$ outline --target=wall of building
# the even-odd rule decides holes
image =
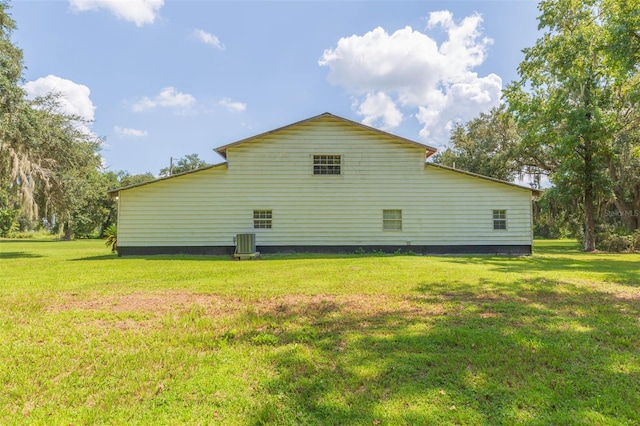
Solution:
[[[236,233],[256,233],[257,245],[267,247],[352,246],[396,246],[531,245],[531,195],[530,191],[425,165],[425,149],[330,117],[323,117],[228,148],[226,165],[161,181],[120,192],[119,247],[128,247],[230,247]],[[342,155],[342,175],[313,175],[313,155]],[[383,231],[383,212],[386,208],[402,210],[402,231]],[[253,229],[253,210],[272,210],[272,229]],[[507,230],[493,230],[493,213],[497,209],[507,211]]]

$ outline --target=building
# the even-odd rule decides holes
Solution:
[[[118,197],[118,243],[120,255],[183,253],[200,254],[234,254],[237,234],[254,234],[258,252],[263,253],[288,252],[352,252],[359,250],[410,251],[421,254],[486,253],[532,254],[532,189],[514,184],[426,162],[427,158],[437,152],[435,148],[372,128],[331,114],[327,113],[220,147],[215,150],[226,159],[224,163],[154,181],[110,191],[110,195]]]

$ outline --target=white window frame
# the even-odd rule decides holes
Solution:
[[[492,211],[493,229],[495,231],[507,231],[507,209],[495,209]]]
[[[342,171],[343,163],[342,158],[343,156],[339,154],[314,154],[312,157],[312,171],[313,175],[320,176],[337,176],[342,175]],[[335,172],[337,169],[337,173]]]
[[[273,211],[269,209],[253,209],[253,229],[273,229]]]
[[[402,209],[384,209],[382,212],[382,225],[383,231],[390,232],[399,232],[403,230]]]

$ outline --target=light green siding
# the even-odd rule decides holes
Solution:
[[[491,244],[531,245],[531,193],[527,190],[425,165],[425,149],[330,117],[322,117],[227,148],[227,165],[119,191],[119,246],[231,246],[236,233],[255,232],[258,245],[284,246],[291,245],[439,245]],[[337,154],[342,156],[342,175],[313,175],[313,154]],[[402,231],[383,231],[383,210],[402,210]],[[273,210],[273,229],[253,229],[253,210]],[[496,209],[507,210],[507,231],[494,231],[492,212]]]

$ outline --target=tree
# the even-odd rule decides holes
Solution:
[[[94,176],[99,171],[100,161],[98,153],[101,143],[99,138],[85,130],[82,120],[78,117],[60,113],[58,97],[54,94],[32,100],[26,99],[26,95],[19,85],[22,72],[22,52],[11,43],[10,36],[16,25],[7,13],[8,5],[0,1],[0,195],[0,208],[4,213],[19,210],[22,216],[32,219],[56,215],[58,219],[69,227],[75,216],[85,209],[74,208],[83,204],[81,199],[88,194],[89,176]],[[8,214],[0,214],[6,218]]]
[[[11,196],[15,190],[10,185],[10,177],[19,174],[18,169],[25,166],[27,162],[22,152],[7,141],[16,133],[14,122],[19,110],[21,109],[24,92],[18,85],[22,74],[22,51],[11,43],[11,33],[16,27],[15,23],[7,13],[8,6],[6,2],[0,0],[0,215],[3,223],[1,231],[5,233],[10,229],[19,211],[15,198]]]
[[[636,125],[616,135],[613,145],[614,154],[610,160],[608,169],[612,184],[613,197],[612,201],[613,209],[608,209],[607,218],[614,219],[618,218],[628,233],[640,229],[640,156],[635,154],[634,150],[640,147],[640,119]],[[611,214],[617,210],[617,214]]]
[[[603,10],[604,19],[609,23],[606,28],[606,39],[609,46],[610,60],[618,73],[618,80],[628,82],[621,86],[620,98],[622,106],[619,116],[622,129],[614,138],[614,156],[609,163],[609,170],[614,195],[613,202],[618,211],[618,216],[628,232],[640,229],[640,179],[640,112],[638,108],[640,93],[640,75],[638,67],[640,63],[640,8],[635,0],[606,0]]]
[[[630,77],[634,75],[640,61],[640,9],[636,0],[603,0],[603,6],[600,11],[602,15],[602,20],[607,24],[605,28],[610,59],[617,63],[617,68],[620,72],[620,78]]]
[[[540,3],[539,29],[546,31],[533,47],[524,49],[525,58],[519,67],[520,81],[509,84],[505,94],[510,108],[523,131],[523,149],[539,161],[539,166],[550,171],[550,179],[557,190],[553,192],[568,202],[578,200],[584,220],[585,251],[595,251],[596,211],[596,200],[612,197],[611,178],[607,168],[614,154],[613,141],[622,128],[620,118],[628,109],[637,107],[637,87],[630,86],[628,77],[638,70],[609,50],[614,23],[609,17],[615,15],[616,19],[624,19],[612,10],[613,1],[595,0],[545,0]]]
[[[199,158],[197,153],[187,155],[183,158],[178,159],[175,163],[171,168],[167,167],[160,170],[160,176],[165,177],[176,174],[198,169],[210,165],[203,160]]]
[[[6,121],[15,110],[20,103],[24,96],[23,90],[18,86],[22,73],[23,66],[22,61],[22,51],[11,43],[11,33],[16,27],[15,23],[7,12],[8,6],[5,1],[0,1],[0,114],[0,123],[3,124],[0,129],[6,129]]]
[[[114,189],[118,187],[125,187],[129,186],[136,185],[150,181],[157,178],[151,173],[147,172],[143,174],[132,175],[125,171],[121,171],[117,173],[118,185],[112,187],[109,189]]]
[[[517,175],[522,174],[522,167],[518,160],[516,151],[520,139],[517,127],[511,115],[505,111],[504,106],[483,114],[463,125],[459,124],[453,129],[450,139],[451,146],[434,157],[433,162],[506,181],[512,181]]]

